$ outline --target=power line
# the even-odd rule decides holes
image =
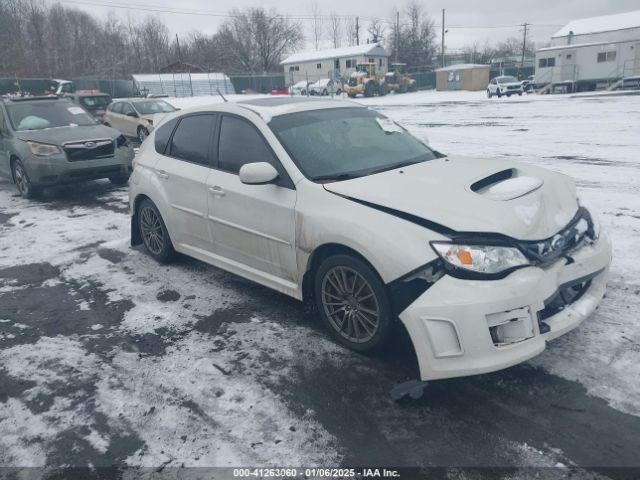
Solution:
[[[96,6],[110,8],[171,14],[188,15],[208,16],[226,18],[235,18],[239,16],[229,12],[222,12],[204,9],[182,8],[174,8],[151,4],[147,5],[132,3],[124,3],[107,0],[59,0],[60,3],[89,6]],[[293,14],[295,15],[277,14],[275,18],[285,18],[291,20],[312,21],[318,18],[328,19],[337,17],[343,19],[364,19],[368,21],[376,20],[393,25],[396,21],[371,17],[363,17],[356,15],[347,14],[341,15],[329,15],[325,14],[315,15]],[[506,29],[523,27],[521,23],[511,25],[447,25],[447,29]],[[530,26],[554,28],[559,28],[564,25],[536,24],[527,24]],[[441,28],[441,25],[434,24],[434,28]]]

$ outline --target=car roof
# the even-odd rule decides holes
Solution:
[[[55,102],[63,100],[69,101],[70,99],[64,97],[50,96],[26,96],[22,97],[12,96],[0,96],[0,100],[4,102],[9,104],[14,103],[23,103],[40,102],[38,103],[47,102]]]
[[[293,113],[315,110],[339,108],[367,108],[359,103],[346,100],[339,100],[323,99],[303,97],[274,96],[272,97],[262,97],[232,102],[205,104],[199,106],[187,108],[179,111],[179,115],[204,111],[214,111],[236,113],[248,110],[258,115],[267,123],[274,117],[283,115]]]

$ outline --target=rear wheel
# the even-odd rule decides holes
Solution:
[[[382,282],[374,270],[363,261],[351,256],[339,254],[329,257],[323,261],[316,273],[314,286],[316,302],[322,318],[331,335],[341,344],[355,351],[364,352],[377,350],[383,347],[390,337],[392,326],[391,308]]]
[[[137,213],[138,226],[143,242],[148,253],[155,259],[161,263],[166,263],[173,257],[175,253],[167,230],[159,211],[152,201],[146,199],[142,201]]]
[[[17,188],[21,196],[25,198],[32,198],[39,193],[39,189],[33,186],[25,169],[21,161],[16,159],[12,164],[12,171],[14,180]]]
[[[374,94],[374,85],[370,82],[369,82],[365,85],[364,92],[364,96],[367,97],[372,97]]]

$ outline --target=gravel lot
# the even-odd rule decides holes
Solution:
[[[585,466],[593,477],[630,478],[632,471],[616,467],[640,467],[640,250],[640,134],[640,96],[552,96],[486,100],[481,93],[420,93],[362,100],[416,132],[426,131],[434,148],[443,152],[484,157],[498,156],[545,166],[575,177],[581,195],[598,213],[615,246],[608,294],[597,313],[576,330],[549,345],[547,350],[532,361],[495,374],[430,383],[422,399],[393,402],[388,393],[395,384],[418,376],[414,355],[402,330],[387,353],[371,358],[343,350],[327,337],[312,312],[289,298],[186,257],[163,267],[129,244],[127,191],[103,181],[52,189],[33,202],[19,198],[10,184],[0,179],[0,466],[109,466],[152,467],[270,465],[316,466],[351,465],[518,467],[510,478],[526,474],[528,466]]]

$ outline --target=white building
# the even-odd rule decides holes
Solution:
[[[546,84],[551,86],[564,85],[571,91],[590,90],[623,85],[623,81],[634,85],[639,82],[633,78],[640,76],[640,10],[623,13],[576,20],[567,24],[552,36],[550,47],[539,49],[536,53],[536,69],[535,80],[538,85]]]
[[[345,80],[356,69],[356,65],[362,63],[375,63],[379,73],[383,75],[387,72],[389,54],[380,44],[372,43],[361,45],[326,50],[312,51],[293,54],[281,62],[284,68],[286,81],[293,84],[299,81],[307,80],[313,82],[323,78],[340,77]]]

